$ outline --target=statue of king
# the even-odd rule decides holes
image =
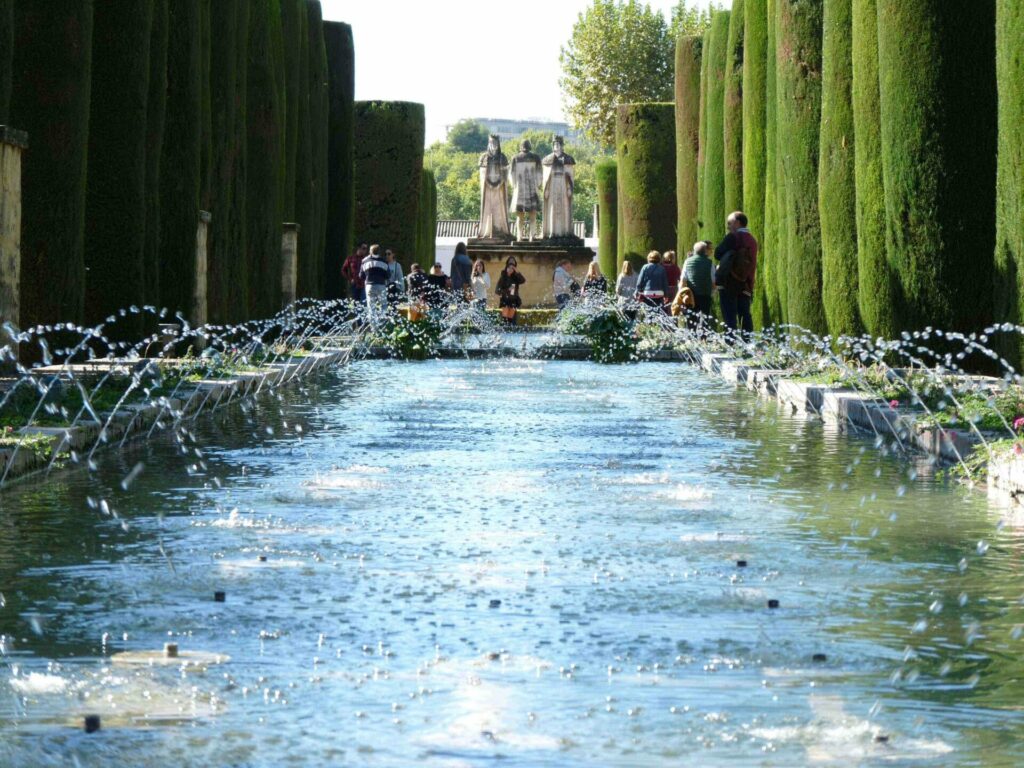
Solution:
[[[574,189],[574,172],[575,160],[569,155],[564,153],[564,142],[562,136],[555,136],[553,142],[553,152],[543,159],[543,233],[545,238],[559,238],[574,237],[572,211],[572,205]]]
[[[489,138],[487,151],[479,157],[479,170],[481,193],[481,203],[478,233],[478,238],[508,242],[512,239],[508,224],[508,197],[507,188],[509,161],[501,151],[500,138],[492,133]]]

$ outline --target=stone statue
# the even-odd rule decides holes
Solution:
[[[525,139],[520,146],[520,152],[513,157],[511,164],[511,179],[514,191],[509,211],[515,214],[517,219],[517,236],[520,243],[528,238],[532,242],[535,234],[539,236],[536,224],[537,213],[541,207],[539,192],[542,173],[542,167],[540,157],[532,152],[532,144]],[[528,223],[524,228],[524,219],[528,219]]]
[[[487,151],[479,157],[479,170],[481,193],[481,203],[478,234],[479,239],[498,240],[508,242],[512,240],[508,225],[508,194],[507,189],[509,161],[501,151],[500,138],[492,134],[489,138]]]
[[[574,189],[574,170],[575,162],[571,155],[565,154],[563,137],[555,136],[553,142],[553,152],[543,159],[543,197],[544,201],[543,232],[545,238],[574,238],[572,211],[572,205]]]

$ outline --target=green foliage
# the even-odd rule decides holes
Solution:
[[[210,87],[211,75],[211,55],[212,47],[210,21],[212,0],[200,0],[200,83],[201,93],[200,102],[201,108],[200,119],[201,123],[200,144],[200,210],[210,211],[212,199],[211,185],[212,181],[213,150],[212,143],[212,99]]]
[[[822,108],[820,135],[819,186],[822,252],[822,295],[829,332],[834,335],[855,335],[862,331],[858,305],[855,163],[855,146],[852,101],[852,0],[824,0],[822,58]]]
[[[852,0],[852,99],[855,141],[856,226],[858,251],[858,279],[859,309],[867,331],[877,337],[894,338],[898,331],[895,315],[899,293],[899,280],[892,270],[885,240],[885,198],[882,169],[880,97],[878,74],[878,36],[876,0]]]
[[[705,115],[706,123],[703,162],[702,186],[700,190],[700,202],[701,238],[717,242],[724,234],[726,213],[725,206],[724,122],[725,104],[725,88],[728,52],[728,35],[730,19],[730,11],[716,11],[712,17],[712,24],[705,37],[704,57],[707,63],[707,81]]]
[[[14,0],[0,0],[0,124],[7,124],[11,93],[12,79],[14,18]]]
[[[427,315],[416,321],[411,321],[401,314],[392,316],[380,331],[371,336],[370,345],[386,348],[392,358],[404,360],[424,360],[435,357],[439,348],[443,327],[440,320]]]
[[[310,46],[308,4],[302,0],[300,16],[300,50],[298,134],[296,184],[296,221],[300,226],[298,237],[298,255],[296,297],[320,298],[319,277],[322,258],[315,246],[319,239],[318,229],[319,207],[314,168],[313,125],[315,105],[310,93]]]
[[[401,257],[406,259],[416,253],[416,235],[424,153],[425,116],[423,104],[389,101],[360,101],[355,104],[354,172],[355,176],[355,231],[359,239],[368,243],[377,243],[394,248]]]
[[[603,274],[611,282],[618,271],[617,248],[617,207],[617,165],[614,159],[599,161],[594,170],[597,186],[599,205],[599,234],[598,257],[600,267]]]
[[[619,105],[617,122],[618,207],[622,214],[620,241],[622,246],[617,255],[620,263],[629,259],[637,270],[650,250],[668,250],[675,246],[676,195],[674,187],[674,176],[669,169],[674,166],[675,106],[670,103]]]
[[[820,334],[826,331],[826,320],[822,304],[821,243],[818,191],[819,134],[821,122],[821,64],[822,0],[778,0],[776,21],[777,25],[777,146],[780,164],[785,171],[778,176],[783,192],[780,209],[780,248],[786,251],[786,300],[788,321]]]
[[[767,54],[765,101],[765,193],[764,236],[759,250],[758,269],[761,274],[758,282],[764,283],[768,316],[772,323],[786,323],[786,256],[782,236],[781,197],[784,189],[779,172],[780,156],[778,149],[778,132],[777,67],[775,63],[777,52],[777,28],[775,22],[778,0],[766,0]]]
[[[677,232],[676,250],[681,255],[687,253],[699,235],[698,219],[698,164],[700,121],[701,66],[703,43],[702,37],[690,35],[677,38],[675,63],[676,157]]]
[[[341,269],[344,260],[353,249],[355,213],[354,184],[354,49],[351,26],[340,22],[323,22],[326,51],[328,94],[327,99],[328,116],[327,195],[324,261],[325,297],[329,299],[341,298],[344,293]]]
[[[768,252],[765,230],[766,166],[767,157],[766,136],[767,59],[767,0],[745,0],[744,13],[743,108],[743,209],[748,217],[750,230],[759,241],[761,248],[759,268],[752,305],[755,327],[764,327],[771,324],[772,314],[769,298],[771,281],[767,274]]]
[[[161,233],[161,195],[160,172],[162,162],[167,94],[168,0],[153,0],[153,8],[148,69],[149,67],[146,127],[145,238],[143,261],[143,300],[146,305],[159,306],[160,296],[159,288]]]
[[[28,133],[32,148],[22,157],[21,327],[60,320],[79,321],[83,318],[85,274],[83,246],[92,48],[93,3],[89,0],[17,0],[14,17],[13,84],[9,114],[11,124]]]
[[[886,201],[887,245],[903,290],[905,315],[898,318],[903,330],[929,325],[966,331],[981,327],[991,316],[992,288],[982,276],[993,273],[997,135],[997,104],[995,74],[995,3],[962,4],[933,0],[878,0],[879,61],[881,94],[883,175]],[[965,55],[964,42],[969,41],[970,53]]]
[[[311,163],[315,223],[308,241],[307,252],[313,263],[309,270],[315,270],[313,287],[309,291],[309,295],[321,298],[326,297],[325,272],[326,233],[328,223],[328,125],[329,116],[327,75],[328,71],[322,10],[319,0],[307,0],[308,18],[307,31],[308,35]]]
[[[428,169],[423,169],[421,178],[416,237],[416,250],[414,254],[397,254],[397,260],[404,265],[406,274],[410,264],[414,261],[429,271],[436,259],[437,186],[433,172]]]
[[[483,125],[471,119],[463,119],[448,128],[446,139],[446,144],[454,151],[460,153],[474,153],[479,154],[486,151],[489,138],[488,129]]]
[[[568,314],[559,317],[559,329],[564,333],[583,337],[584,342],[590,347],[592,360],[599,363],[610,364],[620,364],[637,360],[638,343],[635,322],[627,317],[620,309],[609,307],[593,313]]]
[[[298,165],[300,100],[305,89],[299,84],[306,81],[302,75],[305,65],[303,54],[305,0],[280,0],[281,6],[285,88],[285,120],[284,178],[283,182],[282,215],[287,222],[297,221],[296,200]]]
[[[85,321],[91,325],[100,324],[107,316],[131,305],[141,306],[144,299],[144,260],[146,221],[146,162],[148,73],[153,4],[151,0],[138,0],[128,3],[100,3],[95,6],[94,17],[88,172],[85,225],[84,258],[87,269],[85,291]],[[131,314],[118,322],[116,332],[133,341],[142,334],[142,315]]]
[[[710,27],[711,15],[714,10],[720,9],[720,3],[708,2],[705,8],[692,7],[687,0],[679,0],[671,10],[669,25],[669,44],[677,43],[681,37],[700,37]]]
[[[743,88],[743,74],[745,53],[744,0],[734,0],[730,16],[727,40],[723,125],[724,139],[724,209],[726,213],[742,209],[744,200],[743,183],[743,100],[745,96]]]

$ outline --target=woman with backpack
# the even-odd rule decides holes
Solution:
[[[758,242],[748,230],[748,217],[740,210],[729,215],[727,222],[728,234],[715,250],[715,258],[719,265],[716,271],[715,281],[719,289],[719,298],[724,322],[729,329],[752,333],[754,329],[751,308],[757,262]]]

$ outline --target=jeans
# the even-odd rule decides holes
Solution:
[[[570,294],[559,294],[555,296],[556,303],[559,310],[563,309],[570,301],[571,297]]]
[[[694,295],[695,304],[694,308],[686,310],[686,317],[687,327],[693,330],[703,327],[705,329],[711,326],[712,318],[712,295]]]
[[[371,323],[375,323],[380,320],[383,320],[387,313],[387,285],[369,284],[365,287],[368,316]]]
[[[362,302],[366,300],[366,295],[364,286],[360,286],[353,284],[351,286],[351,296],[353,300],[358,302]]]
[[[754,331],[751,310],[751,297],[744,293],[737,294],[730,291],[722,290],[719,295],[721,308],[725,325],[732,330],[737,330],[737,320],[740,324],[740,330],[750,333]]]

